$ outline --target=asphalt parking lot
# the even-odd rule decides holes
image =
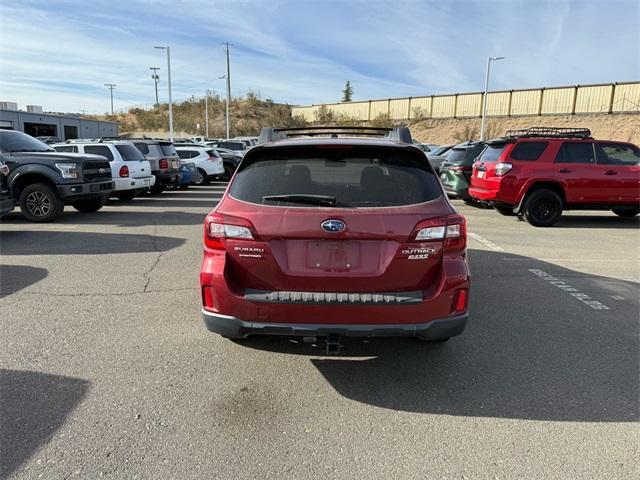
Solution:
[[[342,356],[325,357],[320,348],[283,338],[260,338],[235,343],[206,332],[200,317],[198,282],[203,218],[224,191],[223,183],[124,202],[114,202],[96,214],[79,214],[68,207],[60,222],[44,225],[28,223],[16,212],[3,220],[1,227],[1,400],[0,477],[21,479],[106,478],[247,478],[384,478],[388,479],[637,478],[640,454],[639,267],[638,218],[624,219],[602,212],[568,213],[553,229],[539,229],[493,212],[454,202],[469,219],[469,256],[473,276],[470,324],[463,335],[437,347],[410,339],[349,340]]]

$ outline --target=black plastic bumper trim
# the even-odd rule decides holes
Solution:
[[[326,336],[332,334],[343,336],[376,337],[418,337],[428,340],[437,340],[447,338],[461,334],[464,330],[469,313],[435,320],[420,324],[311,324],[289,323],[268,323],[244,321],[235,317],[215,313],[203,309],[202,314],[205,325],[209,331],[231,338],[245,338],[251,335],[317,336]]]

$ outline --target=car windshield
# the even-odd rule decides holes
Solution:
[[[116,148],[125,161],[141,161],[145,159],[145,158],[141,151],[132,144],[120,144],[115,146]]]
[[[452,164],[458,164],[471,165],[475,159],[482,148],[482,144],[463,148],[454,148],[450,149],[447,153],[446,159],[447,163]]]
[[[0,150],[7,153],[16,152],[41,152],[54,151],[50,146],[41,141],[34,138],[29,135],[19,132],[2,132],[0,135]]]
[[[347,208],[406,206],[430,201],[442,195],[437,179],[431,170],[416,153],[389,148],[357,147],[341,149],[324,149],[312,147],[295,147],[263,151],[251,157],[246,165],[237,172],[230,190],[230,196],[250,203],[291,207],[322,207],[333,206]]]

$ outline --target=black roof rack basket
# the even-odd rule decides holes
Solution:
[[[548,137],[571,138],[591,138],[591,131],[587,128],[575,128],[553,127],[530,127],[525,129],[509,130],[506,133],[505,137]]]
[[[288,138],[305,137],[315,137],[319,136],[336,138],[339,136],[358,136],[387,138],[398,142],[412,144],[413,142],[409,128],[405,127],[397,127],[393,128],[383,127],[336,126],[317,126],[315,127],[292,127],[278,128],[266,127],[262,128],[258,143],[263,143],[272,142]]]

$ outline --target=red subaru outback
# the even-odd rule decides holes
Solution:
[[[466,220],[453,209],[424,153],[412,143],[409,129],[344,128],[305,129],[263,129],[260,144],[247,152],[220,203],[206,218],[204,228],[204,258],[200,277],[204,322],[209,330],[231,338],[243,338],[253,334],[319,336],[414,336],[433,341],[443,341],[462,332],[468,317],[469,273],[466,256]]]
[[[534,127],[524,130],[507,132],[505,137],[489,141],[474,165],[469,194],[475,199],[492,203],[496,210],[505,215],[520,215],[532,225],[542,227],[551,226],[559,219],[563,211],[572,209],[611,210],[621,217],[632,217],[640,213],[640,150],[633,144],[625,142],[592,139],[589,129]]]

